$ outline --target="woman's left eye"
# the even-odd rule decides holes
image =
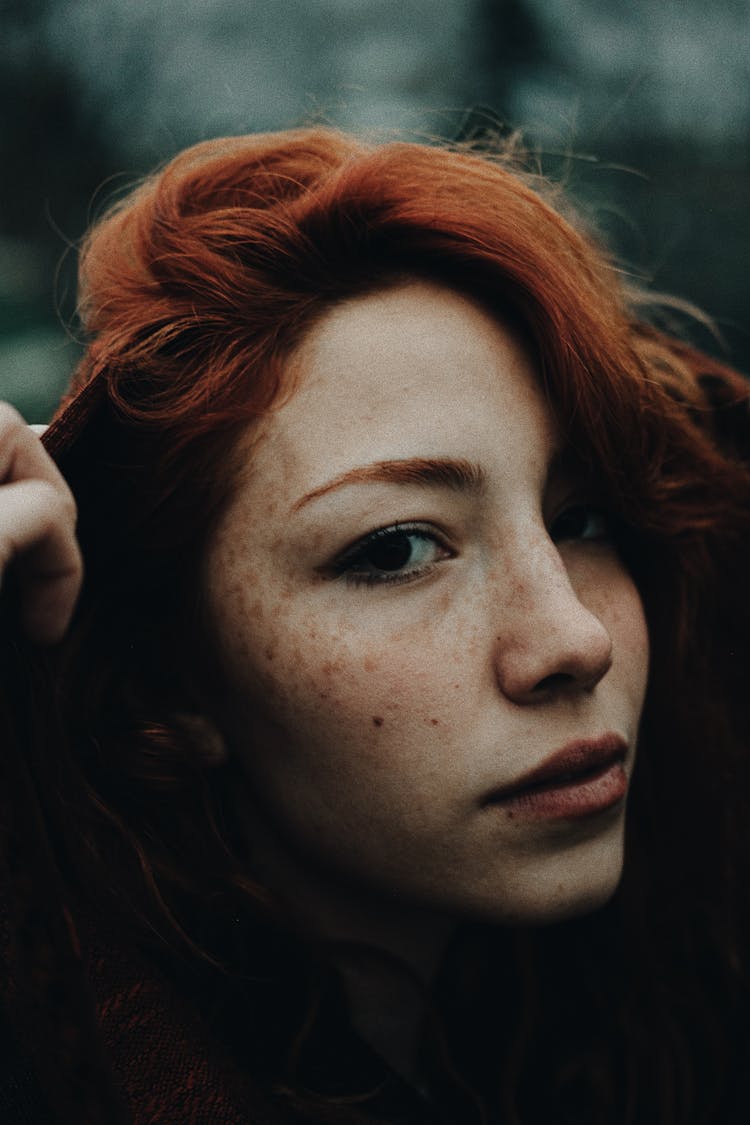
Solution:
[[[356,544],[339,558],[333,567],[334,573],[352,584],[381,584],[407,582],[426,574],[437,561],[450,557],[451,553],[440,541],[435,533],[422,528],[405,525],[395,525],[374,532]]]
[[[590,540],[606,540],[612,536],[611,518],[604,508],[589,503],[581,503],[570,506],[558,515],[551,525],[550,534],[554,542],[575,539]]]

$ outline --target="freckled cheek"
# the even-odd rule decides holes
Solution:
[[[415,627],[384,630],[381,620],[331,618],[329,614],[279,588],[278,577],[227,565],[223,558],[213,571],[221,576],[220,585],[209,590],[214,625],[227,691],[226,708],[234,726],[260,721],[292,731],[306,726],[322,739],[329,730],[359,738],[366,732],[368,739],[384,745],[398,730],[411,734],[426,727],[446,729],[455,713],[460,682],[466,682],[467,647],[445,615],[432,613]]]
[[[386,649],[362,652],[351,639],[344,648],[323,644],[299,654],[297,677],[294,694],[301,704],[322,702],[329,711],[356,722],[365,716],[374,728],[385,728],[396,722],[410,722],[416,711],[423,711],[429,699],[444,700],[444,692],[435,672],[426,671],[421,655],[402,643]]]
[[[271,602],[263,592],[263,583],[253,574],[243,573],[232,575],[224,571],[222,584],[209,588],[208,599],[213,643],[219,660],[219,668],[226,694],[253,706],[270,695],[276,698],[285,695],[285,686],[293,682],[293,656],[285,642],[284,602],[278,598]]]
[[[642,701],[648,676],[649,658],[649,635],[642,602],[637,589],[629,575],[620,568],[613,573],[604,587],[598,586],[585,603],[601,620],[612,638],[614,666],[620,668],[634,700]]]
[[[640,598],[634,590],[630,603],[624,602],[620,611],[621,619],[619,623],[622,639],[622,647],[627,655],[634,695],[642,705],[646,689],[649,671],[650,645],[648,627]]]
[[[415,635],[397,636],[374,644],[367,632],[355,633],[350,629],[326,635],[320,627],[312,637],[310,628],[284,617],[276,617],[272,631],[264,632],[264,650],[272,650],[273,659],[253,660],[237,669],[246,680],[253,703],[276,725],[305,729],[309,736],[323,739],[330,734],[384,746],[399,732],[412,738],[416,732],[446,728],[455,712],[456,663]]]

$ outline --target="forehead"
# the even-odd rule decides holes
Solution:
[[[522,430],[527,441],[531,430],[545,449],[554,439],[554,424],[538,383],[531,357],[517,334],[466,296],[433,283],[414,281],[363,297],[347,300],[328,312],[308,334],[291,359],[296,391],[262,426],[256,453],[303,488],[315,483],[319,474],[332,475],[364,462],[414,456],[491,456],[502,439],[506,444]]]

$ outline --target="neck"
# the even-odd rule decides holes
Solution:
[[[262,849],[254,843],[255,873],[273,891],[288,916],[305,932],[329,945],[331,958],[340,971],[347,998],[352,1024],[359,1034],[393,1069],[415,1085],[419,1085],[418,1058],[421,1033],[432,987],[457,924],[450,918],[417,908],[410,908],[388,896],[327,878],[319,872],[303,871],[267,840]]]
[[[427,1003],[427,994],[424,986],[403,970],[385,962],[380,964],[373,958],[358,963],[350,958],[339,964],[347,996],[353,1026],[362,1038],[400,1075],[415,1086],[419,1085],[419,1050]]]
[[[332,955],[341,975],[348,1001],[352,1024],[361,1037],[398,1073],[416,1087],[420,1084],[418,1059],[422,1030],[434,981],[441,964],[454,927],[446,920],[399,917],[387,925],[381,914],[375,922],[328,931],[324,936],[333,940]]]

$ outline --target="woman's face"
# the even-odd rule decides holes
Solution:
[[[312,329],[293,359],[299,389],[248,440],[247,466],[206,557],[205,586],[224,687],[215,703],[216,718],[249,777],[248,831],[258,872],[278,890],[314,913],[400,909],[446,918],[522,922],[550,921],[600,904],[614,891],[622,867],[625,781],[630,777],[647,676],[648,638],[640,597],[608,536],[595,485],[568,465],[530,357],[517,337],[466,297],[432,284],[413,282],[340,304]],[[534,794],[495,797],[565,747],[572,753]],[[589,781],[576,774],[588,765]]]

